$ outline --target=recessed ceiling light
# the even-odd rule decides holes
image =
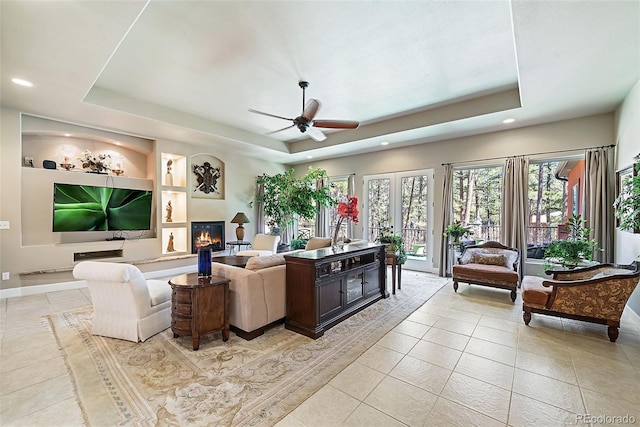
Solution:
[[[515,122],[515,119],[514,118],[508,118],[502,121],[504,122],[502,123],[507,124]]]
[[[389,142],[385,141],[380,143],[382,144],[380,145],[389,145]]]
[[[68,137],[73,136],[71,134],[67,133],[66,133],[62,135],[66,136],[64,137]]]
[[[18,78],[12,78],[11,81],[15,84],[27,87],[32,87],[33,85],[32,83],[26,80]]]
[[[314,156],[309,155],[305,158],[310,159],[314,158],[312,157]]]

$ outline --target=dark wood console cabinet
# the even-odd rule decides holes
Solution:
[[[300,252],[284,256],[286,261],[286,313],[285,328],[292,330],[315,339],[323,335],[326,330],[378,300],[390,296],[386,290],[386,254],[384,245],[369,243],[361,243],[352,245],[345,245],[343,250],[334,252],[331,248]]]

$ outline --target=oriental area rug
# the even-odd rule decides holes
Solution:
[[[390,297],[377,302],[325,332],[321,338],[314,340],[286,329],[282,324],[266,331],[264,335],[247,342],[232,333],[227,343],[222,341],[220,331],[200,338],[200,350],[193,351],[191,337],[174,338],[170,328],[141,343],[137,343],[91,335],[91,306],[49,316],[52,330],[63,353],[86,424],[91,426],[124,425],[156,426],[272,426],[328,382],[439,290],[448,280],[429,274],[406,271],[403,277],[402,289]]]

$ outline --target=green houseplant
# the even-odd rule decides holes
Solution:
[[[398,264],[404,264],[407,259],[406,251],[405,251],[403,238],[399,235],[391,232],[391,227],[381,227],[380,232],[376,240],[378,242],[387,245],[388,252],[393,252],[398,258]]]
[[[448,226],[443,234],[445,237],[449,237],[451,241],[450,244],[458,246],[461,244],[461,238],[466,237],[474,233],[470,228],[462,226],[461,221],[455,221]]]
[[[623,230],[627,230],[636,233],[640,233],[640,154],[635,156],[631,174],[623,179],[620,185],[619,193],[613,205],[615,215],[619,220],[618,227]]]
[[[564,268],[573,269],[583,261],[589,261],[593,260],[593,252],[601,250],[594,239],[588,239],[591,229],[584,227],[586,220],[582,219],[580,215],[573,215],[568,221],[566,225],[568,235],[566,239],[557,240],[551,243],[545,251],[545,262],[544,266],[545,270],[553,269],[553,266],[559,264]]]
[[[306,174],[301,177],[294,177],[295,170],[291,168],[282,173],[271,175],[264,174],[257,177],[257,184],[263,186],[263,193],[257,196],[253,202],[263,203],[264,214],[268,221],[268,225],[273,228],[275,227],[284,230],[288,224],[292,224],[297,217],[311,218],[317,214],[320,206],[334,206],[337,202],[331,197],[328,186],[319,188],[315,184],[320,179],[328,178],[324,169],[310,167]]]

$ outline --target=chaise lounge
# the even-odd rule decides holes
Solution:
[[[518,249],[510,248],[494,241],[490,241],[482,244],[465,247],[459,259],[459,264],[452,266],[453,285],[454,291],[458,291],[458,282],[480,285],[510,290],[512,302],[515,302],[517,289],[519,282],[518,265],[520,258],[520,253]]]
[[[604,264],[564,271],[546,271],[554,278],[548,279],[536,276],[525,276],[522,283],[523,311],[523,318],[526,325],[530,323],[532,313],[536,313],[608,325],[608,336],[611,342],[615,342],[619,334],[620,319],[627,302],[640,280],[640,273],[638,262],[628,265]]]

